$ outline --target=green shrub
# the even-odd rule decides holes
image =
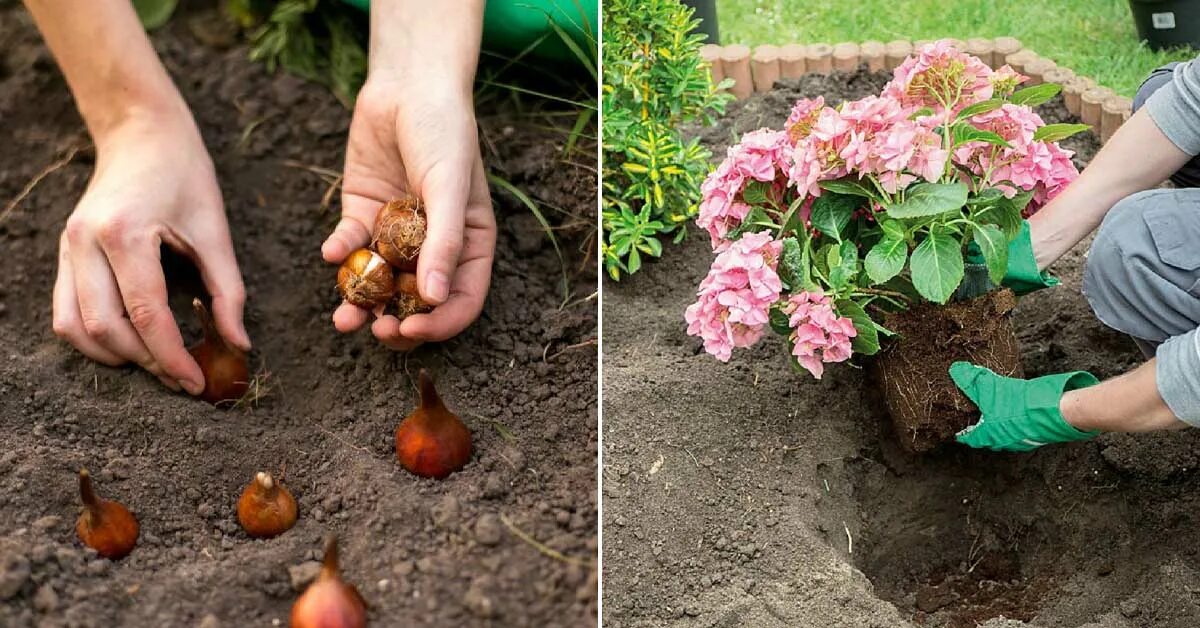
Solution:
[[[714,115],[721,113],[730,96],[715,89],[706,64],[698,53],[705,37],[693,33],[692,11],[677,0],[606,0],[604,4],[603,169],[603,229],[602,252],[607,273],[616,281],[625,273],[638,272],[644,255],[659,257],[662,251],[661,239],[672,235],[677,243],[687,234],[683,224],[697,213],[701,184],[709,169],[710,152],[701,146],[698,139],[684,140],[679,129],[682,124],[699,122],[710,124]]]

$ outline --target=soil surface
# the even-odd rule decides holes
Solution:
[[[1093,441],[1048,447],[1029,454],[1001,454],[950,446],[917,458],[903,452],[861,369],[830,368],[821,382],[792,374],[780,338],[737,352],[727,365],[714,360],[685,330],[683,314],[712,259],[706,237],[695,229],[688,240],[622,283],[605,285],[604,503],[604,626],[899,627],[1187,627],[1200,625],[1200,430],[1151,435],[1105,435]],[[1054,266],[1064,285],[1022,298],[1013,315],[1027,377],[1084,368],[1105,379],[1143,361],[1133,342],[1097,322],[1079,291],[1087,241]],[[878,92],[888,76],[860,73],[785,82],[772,92],[735,104],[718,125],[702,132],[717,156],[744,131],[782,125],[795,98],[823,95],[831,102]],[[1090,132],[1067,141],[1082,167],[1098,148]],[[1069,120],[1059,99],[1039,108],[1048,123]]]
[[[250,63],[244,46],[216,47],[196,41],[187,11],[152,38],[191,106],[216,164],[248,293],[247,324],[255,344],[251,364],[270,375],[258,406],[225,411],[166,389],[138,369],[100,367],[55,338],[51,330],[51,294],[59,233],[90,175],[94,158],[88,148],[48,176],[0,224],[0,435],[0,626],[276,626],[286,624],[291,603],[312,576],[325,533],[338,534],[345,577],[358,586],[369,603],[371,624],[381,626],[595,626],[597,609],[597,378],[595,272],[585,229],[559,233],[571,278],[571,301],[564,306],[560,260],[533,216],[513,198],[498,193],[499,242],[491,295],[482,318],[455,340],[400,355],[383,348],[366,332],[343,336],[332,329],[335,269],[321,262],[318,247],[339,216],[338,195],[322,210],[329,184],[312,167],[340,171],[350,113],[325,89]],[[0,120],[6,140],[0,154],[0,208],[40,171],[87,138],[65,85],[20,3],[0,1]],[[595,169],[562,164],[564,135],[545,130],[544,120],[497,112],[480,112],[486,160],[495,171],[548,206],[554,222],[595,215]],[[432,373],[448,406],[460,414],[474,435],[476,453],[465,469],[442,481],[419,479],[399,468],[393,449],[394,429],[415,403],[414,377],[422,366]],[[99,559],[76,540],[73,529],[78,510],[75,474],[82,465],[92,470],[99,494],[127,504],[141,521],[141,544],[120,563]],[[280,473],[300,504],[299,522],[275,540],[251,540],[235,522],[236,497],[259,469]],[[168,260],[173,308],[189,341],[199,334],[189,308],[194,279],[177,260]]]

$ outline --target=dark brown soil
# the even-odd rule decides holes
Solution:
[[[791,375],[782,343],[766,341],[721,365],[684,332],[683,313],[713,258],[705,236],[696,235],[619,284],[606,283],[604,301],[604,626],[928,627],[1191,628],[1200,620],[1200,430],[1148,435],[1105,435],[1093,441],[1046,447],[1028,455],[971,450],[954,444],[915,458],[900,449],[885,410],[871,394],[863,370],[831,367],[820,381]],[[1064,285],[1021,298],[1013,316],[1027,377],[1083,368],[1104,379],[1129,370],[1143,360],[1132,341],[1097,322],[1079,291],[1086,240],[1054,266]],[[878,91],[886,77],[861,74],[781,83],[775,91],[739,103],[703,137],[718,154],[744,131],[782,124],[794,98],[826,94],[855,97]],[[1082,166],[1098,149],[1095,136],[1087,133],[1067,141]],[[1057,99],[1039,109],[1049,122],[1071,120]]]
[[[597,607],[597,415],[596,326],[594,260],[579,229],[563,241],[574,295],[564,307],[558,258],[532,215],[506,195],[496,196],[500,233],[491,296],[482,318],[459,338],[405,355],[385,350],[366,332],[342,337],[332,327],[335,269],[320,261],[319,245],[337,220],[339,204],[320,209],[329,184],[306,166],[340,170],[350,114],[324,89],[248,62],[245,48],[214,49],[197,43],[180,15],[153,40],[194,111],[217,168],[249,295],[247,324],[255,346],[251,363],[270,373],[268,394],[252,409],[224,411],[167,390],[142,371],[99,367],[53,337],[50,321],[57,238],[92,169],[87,151],[44,179],[0,226],[0,503],[0,626],[201,626],[205,628],[282,625],[327,532],[339,535],[345,576],[363,591],[374,626],[595,626]],[[87,140],[65,85],[20,3],[0,0],[0,208],[69,146]],[[519,187],[565,213],[595,217],[595,170],[562,163],[562,135],[543,130],[545,122],[502,112],[480,112],[488,164]],[[399,468],[393,449],[393,430],[415,403],[413,379],[421,366],[434,374],[447,405],[460,414],[474,435],[476,453],[465,469],[442,481],[420,479]],[[75,473],[81,465],[92,469],[100,494],[126,503],[142,521],[141,542],[130,556],[114,564],[81,547],[72,529],[78,511]],[[299,522],[275,540],[251,540],[236,524],[235,499],[256,471],[285,469],[285,482],[299,502]],[[186,282],[174,270],[172,305],[188,339],[197,338]]]
[[[908,452],[921,453],[935,448],[978,419],[978,410],[947,376],[950,366],[957,361],[966,361],[986,367],[1006,376],[1020,377],[1022,373],[1019,348],[1010,315],[1016,304],[1015,295],[1008,289],[991,292],[970,301],[942,306],[922,304],[887,317],[883,325],[898,333],[869,364],[893,424],[897,440]]]

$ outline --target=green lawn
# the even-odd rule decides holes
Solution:
[[[1194,52],[1154,53],[1138,41],[1127,0],[718,0],[718,18],[723,43],[772,44],[905,39],[921,39],[1014,36],[1034,51],[1131,97],[1148,71],[1168,61],[1192,59]]]

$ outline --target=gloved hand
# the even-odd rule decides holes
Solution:
[[[1011,289],[1018,295],[1022,295],[1059,284],[1059,280],[1045,273],[1039,271],[1033,251],[1029,223],[1023,220],[1018,235],[1009,243],[1008,252],[1008,266],[1002,284]]]
[[[1006,273],[1002,281],[1002,285],[1011,289],[1020,296],[1048,287],[1059,285],[1059,280],[1046,273],[1039,272],[1032,248],[1031,234],[1028,222],[1023,220],[1019,231],[1015,238],[1009,242]],[[977,265],[982,269],[986,261],[976,242],[971,242],[967,248],[965,261],[968,266]],[[987,289],[982,286],[967,289],[970,295],[980,294]],[[988,286],[995,285],[984,279]],[[974,276],[971,272],[968,277]]]
[[[1029,380],[1001,376],[989,369],[965,362],[955,362],[949,370],[950,376],[963,393],[977,405],[981,413],[980,422],[966,428],[955,437],[958,442],[976,448],[985,448],[997,451],[1029,451],[1046,444],[1090,439],[1098,435],[1099,431],[1080,431],[1066,422],[1058,409],[1063,394],[1067,391],[1095,385],[1099,381],[1092,374],[1082,371],[1044,376]]]

